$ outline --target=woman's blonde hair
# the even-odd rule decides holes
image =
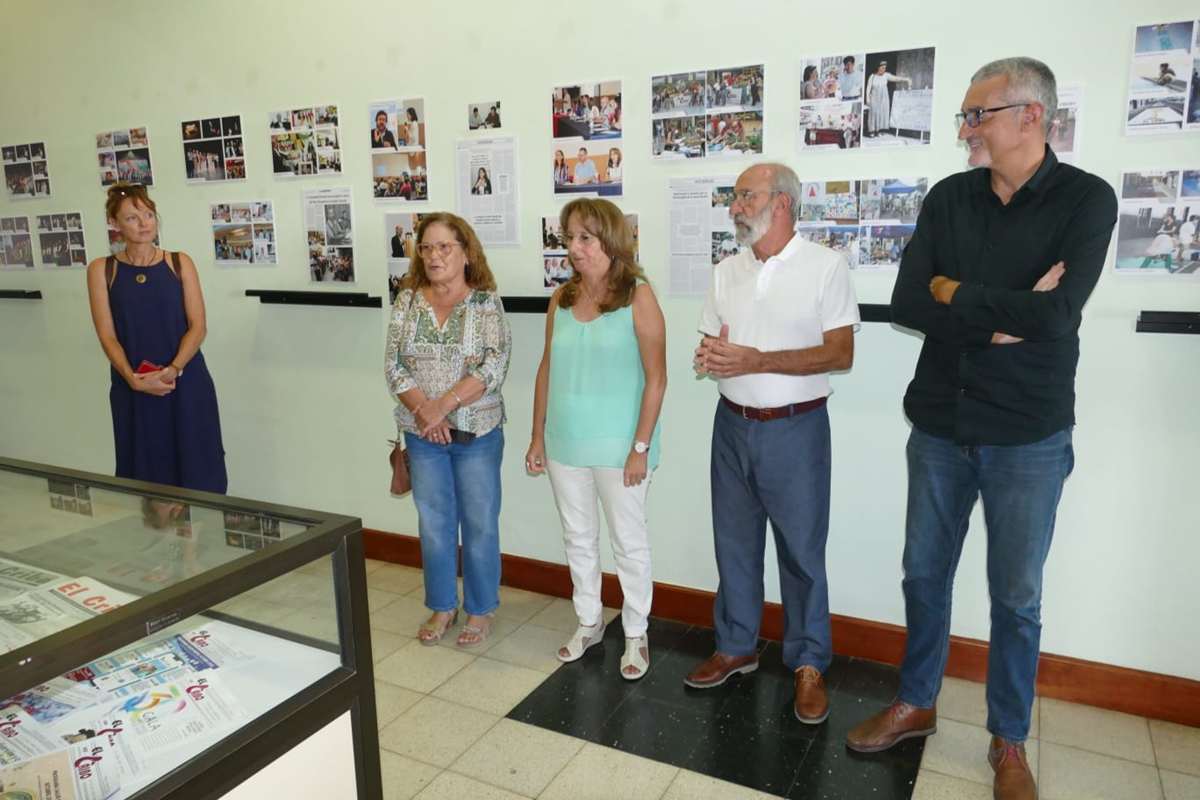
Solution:
[[[599,239],[602,250],[611,260],[607,276],[609,293],[607,299],[600,307],[601,313],[608,313],[630,305],[638,281],[645,281],[645,273],[634,259],[633,233],[623,212],[609,200],[590,198],[578,198],[566,204],[559,215],[564,233],[573,215],[585,230]],[[563,286],[557,303],[563,308],[570,308],[578,301],[583,276],[576,269],[571,277]]]

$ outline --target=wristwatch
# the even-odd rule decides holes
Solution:
[[[649,447],[647,443],[640,441],[635,441],[633,444],[633,449],[635,453],[640,454],[644,454],[648,451]]]

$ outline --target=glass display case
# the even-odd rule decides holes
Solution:
[[[83,800],[240,797],[237,787],[272,763],[297,762],[286,770],[314,791],[320,782],[303,779],[306,770],[338,782],[334,793],[280,795],[376,799],[382,798],[361,520],[353,518],[125,480],[0,458],[0,798]]]

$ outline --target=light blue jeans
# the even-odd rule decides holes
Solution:
[[[498,592],[501,574],[498,521],[501,503],[500,467],[504,445],[503,429],[496,428],[468,444],[452,443],[445,445],[432,443],[408,432],[404,434],[409,454],[414,500],[418,513],[424,577],[425,605],[434,612],[453,611],[458,605],[457,583],[460,526],[462,543],[463,607],[468,614],[477,616],[489,614],[499,605]]]
[[[988,731],[1011,742],[1023,742],[1028,735],[1040,647],[1040,613],[1043,567],[1048,555],[1064,481],[1073,469],[1072,433],[1070,427],[1038,442],[1017,446],[965,446],[912,429],[907,447],[908,495],[903,589],[906,603],[907,641],[898,700],[924,709],[933,705],[939,693],[948,654],[953,580],[975,501],[982,497],[987,534],[987,575],[991,604],[991,632],[987,681]]]

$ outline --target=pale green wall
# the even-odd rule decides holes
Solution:
[[[1021,53],[1045,59],[1064,81],[1086,81],[1082,165],[1115,183],[1123,168],[1194,167],[1200,157],[1197,135],[1127,138],[1121,132],[1134,25],[1195,17],[1195,2],[1014,2],[975,6],[961,3],[613,2],[583,7],[532,0],[516,3],[105,2],[0,0],[5,33],[0,55],[0,142],[46,141],[56,197],[50,202],[0,203],[0,215],[82,210],[92,256],[102,252],[105,235],[92,139],[96,130],[149,125],[165,245],[195,255],[206,294],[211,328],[204,349],[219,389],[233,493],[359,515],[369,527],[414,534],[413,505],[383,492],[392,406],[381,377],[383,311],[262,306],[242,295],[246,288],[307,287],[299,195],[304,187],[353,185],[361,290],[383,291],[383,208],[373,204],[361,121],[372,99],[425,95],[432,209],[453,209],[454,139],[464,133],[464,104],[487,97],[503,100],[505,131],[520,135],[523,246],[489,251],[504,294],[537,293],[539,216],[557,208],[547,181],[548,91],[555,84],[617,77],[625,80],[626,209],[641,213],[642,261],[661,294],[666,288],[665,196],[668,176],[737,170],[747,162],[649,163],[648,87],[651,74],[766,61],[766,156],[792,164],[804,178],[827,179],[924,174],[936,179],[964,167],[951,122],[971,72],[986,60]],[[1138,309],[1200,309],[1200,280],[1151,280],[1105,274],[1086,312],[1078,387],[1077,468],[1067,487],[1046,580],[1044,649],[1066,655],[1200,679],[1200,639],[1193,635],[1200,595],[1197,525],[1197,339],[1132,333]],[[900,583],[906,424],[899,404],[919,347],[916,337],[885,325],[866,324],[858,335],[854,371],[835,378],[831,409],[836,449],[829,565],[834,612],[903,624]],[[82,270],[0,273],[0,288],[41,288],[43,302],[0,301],[0,454],[105,472],[112,470],[107,368],[91,327]],[[802,55],[936,45],[936,141],[930,149],[798,156],[793,128]],[[662,297],[669,333],[670,384],[664,408],[662,463],[649,498],[656,580],[714,590],[708,503],[708,439],[716,388],[689,371],[699,300]],[[504,474],[503,548],[507,553],[561,563],[562,553],[548,482],[524,475],[533,376],[541,349],[541,318],[513,315],[515,352],[505,392],[510,416]],[[343,178],[278,183],[271,178],[265,115],[270,109],[338,102],[344,122]],[[274,199],[281,267],[218,270],[209,257],[208,202]],[[185,118],[242,113],[251,181],[245,184],[185,186],[178,125]],[[988,632],[982,529],[978,516],[960,568],[954,633],[984,639]],[[860,302],[887,302],[892,275],[856,275]],[[767,567],[768,597],[777,600],[776,570]]]

